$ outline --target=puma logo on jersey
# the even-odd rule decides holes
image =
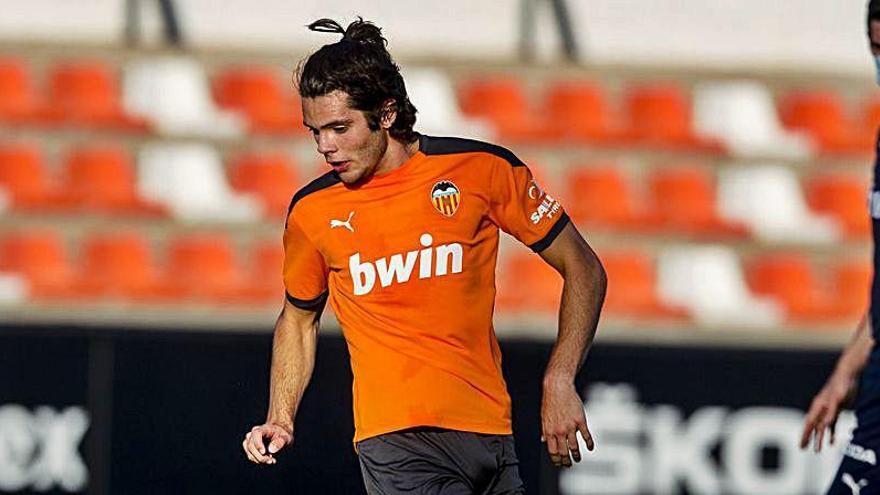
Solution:
[[[349,257],[349,268],[353,283],[354,295],[360,296],[370,293],[373,289],[378,278],[379,284],[383,287],[387,287],[393,283],[404,283],[410,280],[418,263],[418,278],[422,279],[443,276],[462,272],[463,248],[461,244],[455,243],[445,244],[433,247],[433,238],[430,234],[426,233],[420,236],[420,244],[425,249],[415,250],[379,259],[372,263],[368,261],[362,262],[360,253],[355,253]]]
[[[864,479],[860,479],[857,483],[855,480],[849,473],[842,473],[842,479],[843,483],[847,485],[850,489],[853,495],[860,495],[862,488],[868,485],[868,481]]]
[[[330,228],[340,227],[344,227],[350,231],[354,233],[354,230],[350,223],[355,212],[351,211],[346,221],[343,221],[335,219],[330,219]]]

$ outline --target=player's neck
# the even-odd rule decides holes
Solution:
[[[383,175],[392,171],[398,168],[411,158],[413,155],[419,151],[419,140],[417,139],[410,143],[404,143],[394,138],[390,138],[386,151],[375,171],[375,175]]]

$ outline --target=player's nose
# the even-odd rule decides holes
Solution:
[[[317,141],[317,151],[321,154],[326,156],[331,153],[335,152],[337,149],[334,141],[330,135],[322,133],[323,134],[319,134]]]

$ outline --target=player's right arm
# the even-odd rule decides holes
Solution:
[[[290,206],[283,238],[284,260],[282,270],[286,301],[275,325],[271,366],[269,407],[266,422],[253,428],[247,434],[242,445],[249,459],[257,464],[275,464],[274,454],[294,440],[294,419],[303,394],[310,380],[314,365],[320,316],[328,297],[327,282],[328,271],[321,253],[308,236],[300,220],[310,218],[309,214],[297,214],[297,202],[308,193],[315,181],[295,194]]]
[[[294,438],[294,419],[304,392],[310,380],[314,367],[321,310],[309,310],[296,307],[289,301],[285,301],[284,307],[275,324],[270,379],[270,393],[268,414],[265,424],[255,426],[247,433],[242,445],[249,460],[258,464],[275,464],[276,460],[273,455],[292,442]]]
[[[821,390],[814,398],[807,414],[800,443],[801,448],[807,448],[812,437],[816,453],[821,450],[825,430],[829,429],[830,443],[834,443],[836,422],[841,409],[849,405],[855,397],[859,377],[867,362],[874,343],[868,322],[869,318],[866,314],[859,324],[855,333],[844,350],[836,365],[834,370]]]

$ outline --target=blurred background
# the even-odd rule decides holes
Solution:
[[[800,0],[501,0],[478,2],[218,0],[1,0],[0,5],[0,493],[362,493],[360,475],[353,447],[348,353],[332,314],[326,313],[315,375],[297,420],[297,444],[272,467],[251,466],[240,449],[242,435],[265,418],[272,325],[284,299],[280,272],[283,220],[293,192],[326,169],[304,129],[291,73],[307,54],[338,37],[307,31],[305,24],[325,16],[346,24],[360,15],[382,27],[419,113],[416,129],[427,134],[470,137],[503,144],[525,161],[547,191],[558,198],[607,267],[609,287],[597,341],[579,381],[599,450],[564,473],[552,468],[539,440],[540,380],[555,334],[561,281],[537,256],[505,235],[498,264],[496,323],[514,408],[517,448],[529,494],[692,493],[821,494],[835,469],[853,419],[843,415],[836,445],[818,455],[797,450],[802,415],[868,305],[872,249],[867,201],[880,111],[862,1]]]

